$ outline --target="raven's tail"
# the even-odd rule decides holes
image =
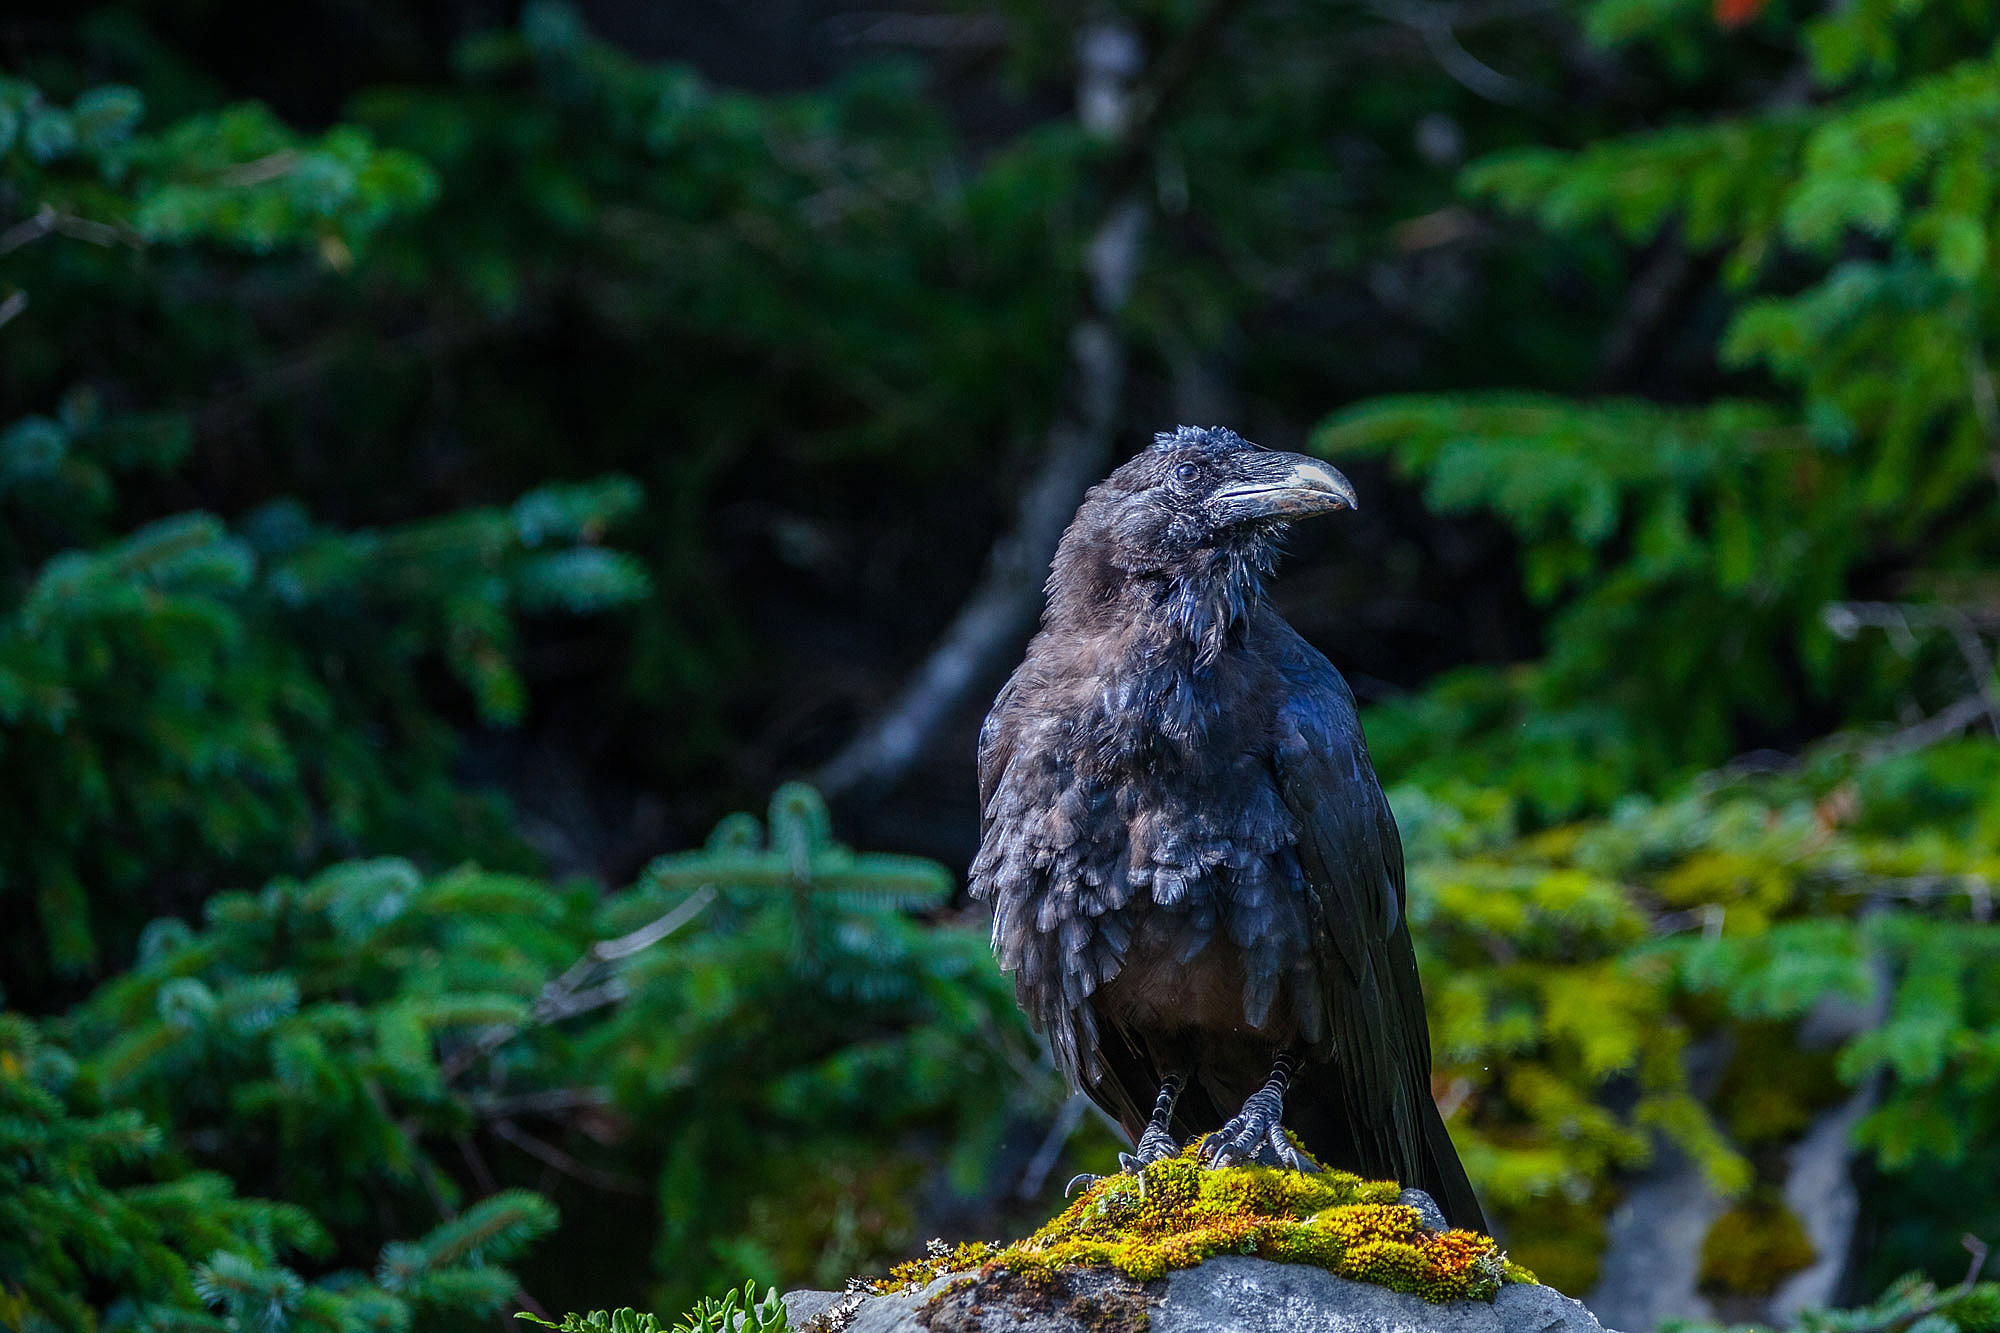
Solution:
[[[1285,1100],[1284,1120],[1314,1156],[1325,1164],[1370,1178],[1391,1180],[1430,1193],[1452,1227],[1486,1232],[1486,1220],[1441,1116],[1427,1089],[1403,1099],[1394,1114],[1356,1115],[1337,1066],[1330,1062],[1301,1068]]]
[[[1435,1101],[1425,1095],[1417,1109],[1422,1123],[1423,1144],[1417,1171],[1417,1187],[1431,1194],[1454,1227],[1481,1232],[1488,1230],[1486,1220]]]

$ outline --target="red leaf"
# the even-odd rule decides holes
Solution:
[[[1727,28],[1738,27],[1754,18],[1763,8],[1767,0],[1715,0],[1715,16],[1720,25]]]

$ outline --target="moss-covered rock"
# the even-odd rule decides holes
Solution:
[[[1136,1175],[1113,1175],[1097,1182],[1035,1234],[1009,1245],[966,1244],[899,1267],[874,1285],[881,1292],[915,1290],[945,1274],[1002,1270],[1030,1277],[1072,1267],[1112,1269],[1143,1282],[1221,1254],[1249,1255],[1321,1268],[1343,1277],[1421,1296],[1428,1301],[1492,1300],[1503,1281],[1534,1281],[1533,1275],[1512,1264],[1491,1238],[1471,1231],[1425,1231],[1416,1210],[1398,1202],[1399,1186],[1332,1170],[1309,1174],[1253,1165],[1214,1170],[1203,1167],[1192,1144],[1178,1156],[1152,1164]]]
[[[1786,1277],[1810,1265],[1817,1255],[1800,1219],[1776,1195],[1759,1192],[1720,1215],[1711,1226],[1702,1245],[1700,1277],[1703,1288],[1718,1295],[1769,1296]]]

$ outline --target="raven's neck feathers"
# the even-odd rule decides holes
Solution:
[[[1273,544],[1265,534],[1245,534],[1233,541],[1192,551],[1162,568],[1133,569],[1117,558],[1112,546],[1072,527],[1059,548],[1048,582],[1044,629],[1058,635],[1119,633],[1132,666],[1143,670],[1176,665],[1198,680],[1209,675],[1224,650],[1244,644],[1253,615],[1265,601],[1263,582],[1274,564]]]
[[[1163,603],[1166,617],[1178,638],[1193,650],[1193,671],[1198,677],[1207,675],[1225,648],[1242,644],[1253,610],[1264,601],[1263,580],[1273,563],[1267,542],[1247,541],[1197,553],[1194,567],[1174,574],[1167,582]]]

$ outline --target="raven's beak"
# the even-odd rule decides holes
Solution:
[[[1217,490],[1209,498],[1219,521],[1225,524],[1261,519],[1295,519],[1359,506],[1353,486],[1339,471],[1319,460],[1303,455],[1274,451],[1246,456],[1243,460],[1244,478]]]

